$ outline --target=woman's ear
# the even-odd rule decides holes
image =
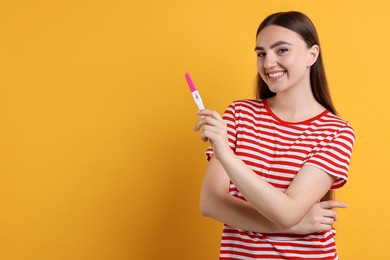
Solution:
[[[308,51],[309,55],[308,64],[307,64],[309,67],[313,65],[316,61],[319,55],[319,46],[317,45],[313,45]]]

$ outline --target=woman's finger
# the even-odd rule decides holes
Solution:
[[[201,135],[202,140],[204,141],[208,139],[211,140],[216,140],[222,138],[220,137],[225,138],[226,134],[226,132],[223,128],[219,128],[215,126],[208,125],[204,125],[200,137]]]
[[[198,130],[206,123],[203,117],[202,119],[201,119],[196,122],[194,130],[196,131],[200,131]]]
[[[334,210],[326,210],[324,211],[324,215],[325,217],[334,218],[332,219],[337,220],[337,212]]]
[[[336,220],[330,217],[324,217],[321,222],[321,224],[332,225],[334,224],[335,221]]]
[[[204,117],[198,121],[197,122],[195,127],[195,131],[197,131],[203,126],[208,125],[216,127],[223,129],[225,127],[226,123],[222,120],[218,120],[212,117]]]
[[[204,110],[199,110],[196,114],[200,116],[209,117],[211,117],[217,120],[223,120],[222,116],[216,111],[215,110],[207,109],[202,109]]]
[[[213,139],[215,134],[211,131],[205,130],[204,129],[200,135],[200,136],[202,140],[202,141],[207,142],[209,139],[211,143]]]
[[[325,231],[326,232],[331,231],[332,228],[331,225],[325,224],[320,224],[318,225],[317,225],[315,233],[316,232],[321,232]]]
[[[329,201],[324,201],[319,203],[320,207],[324,209],[341,208],[347,208],[348,206],[347,204],[339,201],[331,200]]]
[[[209,122],[211,121],[206,117],[202,117],[201,119],[197,121],[195,127],[195,131],[197,131],[203,126],[207,124],[211,124]]]

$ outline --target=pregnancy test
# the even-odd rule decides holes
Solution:
[[[189,74],[190,73],[185,73],[185,77],[189,86],[191,92],[194,100],[196,104],[197,105],[199,110],[200,110],[204,109],[204,105],[203,105],[201,97],[194,84]]]

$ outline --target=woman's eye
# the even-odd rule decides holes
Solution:
[[[265,53],[261,52],[262,53],[257,53],[257,57],[264,57],[265,55]]]
[[[280,54],[282,54],[289,51],[288,50],[287,48],[281,48],[283,49],[279,49],[278,52]]]

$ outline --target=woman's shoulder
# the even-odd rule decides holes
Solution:
[[[259,117],[259,116],[267,113],[263,100],[261,99],[253,100],[255,99],[240,99],[232,102],[228,107],[225,112],[225,113],[235,117],[236,119],[241,117],[245,115],[245,118],[255,118]]]
[[[259,109],[264,108],[264,104],[262,99],[256,99],[258,100],[252,99],[240,99],[232,102],[229,107],[236,108],[234,109],[244,108],[252,110],[256,110]]]
[[[340,133],[339,134],[343,133],[349,135],[354,139],[355,139],[355,132],[350,122],[344,119],[339,116],[334,114],[329,111],[326,115],[322,117],[322,121],[320,125],[328,127],[330,129],[338,130],[336,131]]]
[[[332,112],[328,111],[324,118],[323,116],[323,121],[332,124],[336,124],[340,125],[340,127],[352,128],[352,126],[350,122],[337,115],[333,114]]]

